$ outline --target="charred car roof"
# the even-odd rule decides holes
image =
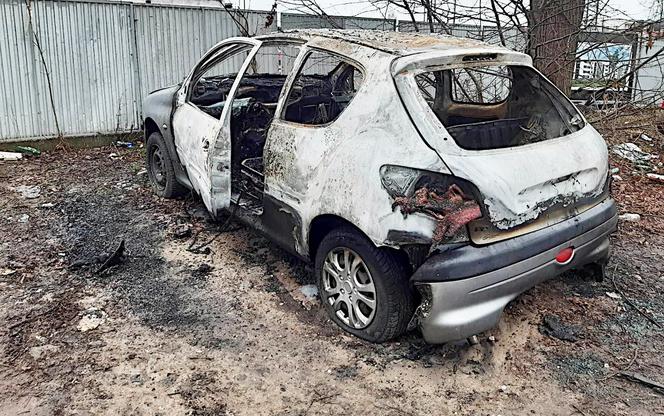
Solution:
[[[371,30],[310,29],[298,29],[258,36],[257,39],[263,40],[280,39],[297,39],[305,42],[318,38],[334,39],[371,48],[397,56],[403,56],[426,52],[447,51],[456,49],[460,50],[477,49],[485,50],[490,49],[499,52],[514,52],[503,47],[488,44],[480,41],[439,34],[435,34],[411,32],[395,32]]]

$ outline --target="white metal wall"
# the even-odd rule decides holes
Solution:
[[[450,25],[446,27],[436,23],[434,29],[436,33],[448,34],[453,36],[483,41],[492,44],[500,45],[500,36],[495,26],[482,26],[462,24]],[[505,39],[506,47],[519,51],[524,52],[526,47],[527,40],[524,34],[520,33],[515,29],[509,29],[503,33]],[[415,25],[410,21],[399,21],[398,30],[404,32],[415,32]],[[423,32],[429,32],[429,27],[428,23],[418,23],[418,29]]]
[[[204,53],[211,47],[220,41],[230,37],[241,35],[228,12],[222,9],[213,9],[170,7],[134,6],[134,13],[136,28],[136,40],[138,47],[140,86],[141,97],[158,88],[180,82]],[[249,30],[254,34],[263,31],[267,12],[252,12],[247,14]]]
[[[392,31],[396,30],[396,19],[390,19],[373,18],[357,17],[335,16],[316,16],[293,13],[281,13],[281,27],[283,30],[292,29],[318,29],[322,28],[335,29],[354,29],[385,30]]]
[[[137,102],[135,98],[134,76],[129,68],[133,67],[130,30],[130,6],[117,4],[82,3],[51,1],[32,1],[32,26],[29,21],[25,1],[6,0],[0,6],[0,19],[6,23],[0,30],[0,88],[2,92],[0,99],[0,140],[57,135],[53,106],[58,119],[61,132],[66,135],[85,134],[100,132],[126,131],[139,125]],[[51,105],[46,73],[50,75],[54,106]],[[44,62],[36,45],[34,35],[39,39]]]
[[[637,73],[634,85],[634,93],[633,100],[646,105],[661,105],[664,101],[664,57],[658,55],[644,65]],[[643,62],[659,52],[664,46],[664,39],[655,39],[652,45],[648,45],[645,39],[642,39],[639,46],[637,62]]]

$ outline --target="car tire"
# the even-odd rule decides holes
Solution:
[[[390,249],[375,247],[371,241],[352,227],[341,227],[333,230],[323,238],[316,252],[315,267],[320,298],[331,320],[348,332],[367,341],[378,343],[392,339],[404,333],[414,312],[415,306],[414,294],[409,284],[407,268]],[[352,314],[354,318],[349,314],[349,308],[353,308]],[[370,311],[373,298],[373,315]],[[353,256],[359,257],[361,264]],[[370,290],[373,284],[373,297]],[[349,253],[347,258],[345,250]]]
[[[146,165],[149,179],[157,195],[166,198],[176,198],[186,194],[187,190],[183,185],[178,182],[175,175],[173,163],[171,159],[164,139],[159,132],[154,132],[149,135],[146,146]]]

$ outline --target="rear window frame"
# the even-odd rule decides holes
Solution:
[[[561,104],[573,110],[575,115],[578,115],[582,123],[576,132],[548,140],[548,142],[561,141],[566,141],[587,129],[590,125],[584,114],[576,107],[572,101],[543,74],[533,66],[531,58],[524,54],[514,52],[498,53],[496,59],[467,62],[463,62],[455,57],[438,56],[419,60],[407,60],[402,57],[393,60],[391,75],[399,97],[414,126],[423,140],[430,146],[451,156],[469,156],[475,154],[488,155],[492,153],[498,153],[509,152],[516,147],[506,147],[480,150],[467,149],[459,145],[443,123],[438,118],[423,94],[419,90],[416,77],[423,73],[459,68],[471,68],[496,65],[525,68],[537,74],[541,80],[563,98]],[[515,148],[522,149],[538,145],[541,143],[528,143]],[[437,63],[433,59],[440,59],[444,63]]]

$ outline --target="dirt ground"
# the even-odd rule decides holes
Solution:
[[[416,331],[383,345],[372,345],[341,332],[327,319],[317,300],[305,297],[300,288],[313,282],[310,269],[251,230],[234,223],[212,243],[208,254],[194,254],[186,250],[194,241],[205,242],[215,236],[220,224],[209,222],[201,205],[194,199],[162,200],[152,194],[143,170],[143,150],[108,148],[61,150],[18,162],[0,162],[0,415],[64,415],[111,414],[134,415],[294,415],[317,414],[447,415],[631,415],[664,414],[664,393],[620,374],[624,370],[664,384],[664,260],[664,185],[653,182],[623,159],[612,160],[622,178],[613,187],[622,212],[641,213],[641,222],[621,222],[613,241],[614,252],[606,281],[596,283],[575,272],[549,281],[518,297],[506,310],[499,327],[480,335],[480,344],[426,345]],[[629,119],[599,125],[611,144],[631,140],[651,152],[663,153],[664,135],[649,130],[653,142],[639,141],[640,122]],[[125,240],[127,260],[98,273],[101,263]]]

